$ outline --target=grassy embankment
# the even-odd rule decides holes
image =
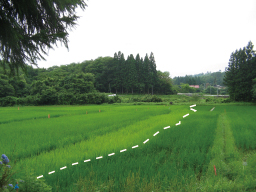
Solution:
[[[154,95],[157,97],[161,98],[163,102],[159,103],[150,103],[153,104],[169,104],[171,101],[173,104],[184,105],[189,105],[192,103],[196,103],[202,105],[210,105],[215,104],[213,105],[219,104],[224,105],[222,104],[235,105],[251,105],[251,103],[239,102],[230,102],[228,98],[225,98],[213,96],[205,96],[201,94],[198,95],[196,94],[192,96],[180,95]],[[129,94],[127,95],[123,94],[125,95],[120,94],[122,95],[118,95],[121,100],[122,105],[123,104],[127,104],[142,105],[144,104],[143,100],[146,100],[152,96],[148,95],[133,95]]]

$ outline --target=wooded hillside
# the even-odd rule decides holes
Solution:
[[[103,94],[99,93],[132,93],[152,94],[156,93],[161,94],[172,94],[172,88],[171,79],[168,72],[156,71],[156,65],[153,53],[142,58],[137,54],[135,58],[131,53],[125,60],[123,53],[119,52],[114,54],[114,57],[100,57],[94,60],[85,61],[81,63],[73,63],[66,65],[58,66],[54,66],[47,69],[41,68],[34,68],[30,66],[27,67],[27,74],[24,74],[21,70],[19,76],[9,77],[5,74],[2,68],[0,72],[0,100],[2,106],[17,104],[34,105],[72,104],[100,103],[109,102],[107,97]]]

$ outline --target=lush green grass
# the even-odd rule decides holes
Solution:
[[[246,121],[252,121],[256,124],[256,118],[250,119],[250,115],[248,115],[248,112],[255,113],[255,107],[249,106],[217,106],[215,112],[219,113],[218,122],[214,144],[210,151],[211,161],[208,167],[208,171],[205,177],[203,177],[200,183],[200,187],[202,191],[256,191],[255,176],[255,169],[256,163],[255,159],[256,155],[255,151],[251,150],[249,154],[244,152],[244,150],[239,147],[239,143],[238,141],[242,139],[246,142],[246,137],[239,138],[239,134],[243,136],[243,132],[247,132],[246,128],[242,129],[238,129],[246,123]],[[217,174],[215,177],[213,168],[214,164],[217,170]],[[238,116],[234,116],[234,114],[239,114],[244,118],[239,120]]]
[[[235,143],[238,148],[241,149],[245,151],[251,150],[255,150],[256,148],[256,140],[255,135],[256,137],[256,123],[255,125],[256,119],[256,113],[255,106],[230,106],[227,110],[229,121],[232,128],[233,134],[235,139]]]
[[[149,107],[145,106],[138,108],[135,106],[126,107],[126,106],[85,106],[81,107],[56,107],[48,107],[47,112],[52,112],[57,118],[51,117],[49,120],[47,115],[46,118],[40,118],[34,119],[33,116],[38,118],[47,107],[27,107],[21,108],[18,112],[14,108],[16,114],[13,118],[13,122],[1,124],[1,134],[5,136],[0,141],[0,145],[3,146],[3,153],[10,154],[14,150],[13,158],[18,159],[40,154],[41,152],[48,151],[61,147],[62,147],[92,138],[92,137],[101,135],[112,132],[124,127],[153,116],[170,113],[172,109],[162,106],[161,107],[154,106],[149,109]],[[1,115],[4,119],[8,118],[9,112]],[[10,112],[12,108],[7,108]],[[19,117],[19,111],[21,114]],[[22,120],[23,116],[25,120]]]
[[[255,152],[255,138],[256,110],[255,106],[216,105],[214,111],[209,111],[215,106],[207,105],[196,106],[197,112],[189,110],[191,103],[187,105],[112,105],[65,107],[41,107],[57,116],[49,119],[44,116],[40,107],[22,108],[18,111],[17,108],[0,108],[9,112],[2,112],[2,116],[15,113],[8,121],[1,124],[0,131],[6,136],[0,139],[0,144],[2,153],[10,154],[14,148],[13,159],[18,159],[14,168],[17,172],[16,177],[22,178],[24,171],[34,171],[34,176],[44,175],[43,180],[53,187],[53,191],[224,191],[243,191],[256,189],[255,176],[256,157]],[[23,110],[28,112],[20,116],[18,113]],[[217,167],[217,176],[215,176],[213,166]],[[191,114],[183,119],[182,116],[188,113]],[[49,171],[57,171],[49,176]],[[121,149],[128,150],[120,154]],[[68,167],[63,170],[59,169],[64,166]],[[147,143],[143,144],[146,139],[150,139]],[[140,147],[132,149],[136,144]],[[169,129],[162,128],[170,125]],[[111,153],[116,153],[112,156],[107,155]],[[102,159],[95,158],[103,155]],[[72,166],[75,161],[79,164]],[[85,163],[85,159],[92,159]],[[174,126],[180,121],[180,125]],[[158,135],[152,136],[158,131]],[[33,118],[42,116],[42,118]]]
[[[204,124],[198,124],[200,117],[204,112],[194,113],[194,112],[183,120],[181,114],[179,118],[182,122],[180,126],[175,126],[176,121],[166,118],[166,123],[173,122],[170,129],[162,130],[163,124],[160,128],[155,125],[159,124],[159,120],[168,115],[164,115],[150,119],[150,124],[147,124],[147,121],[142,122],[142,125],[149,125],[146,127],[156,126],[151,132],[152,133],[142,134],[135,140],[130,143],[130,148],[127,152],[121,153],[117,150],[116,156],[109,157],[104,154],[106,157],[100,160],[95,160],[89,163],[83,163],[72,169],[68,169],[60,175],[49,175],[45,177],[48,182],[59,180],[67,185],[60,185],[62,191],[73,191],[73,184],[76,180],[71,179],[81,177],[82,186],[93,191],[101,185],[112,190],[117,191],[127,190],[138,191],[144,187],[143,183],[138,181],[143,181],[151,186],[151,189],[165,190],[169,188],[178,189],[189,180],[199,178],[206,172],[209,161],[207,154],[209,147],[213,144],[214,134],[217,121],[216,114],[209,114],[209,107],[203,107],[208,113],[205,118]],[[131,149],[131,146],[136,144],[143,145],[135,149]],[[144,145],[142,143],[146,138],[150,138],[149,142]],[[154,137],[152,135],[159,129],[160,133]],[[51,186],[57,185],[54,181]],[[150,136],[146,137],[142,135],[151,135]],[[126,185],[131,185],[127,189]],[[120,149],[125,148],[123,145]],[[114,152],[111,150],[107,153]],[[152,119],[156,119],[155,123]],[[101,190],[105,190],[102,186]],[[101,139],[105,138],[102,135]],[[153,180],[157,181],[155,184]],[[140,127],[138,124],[136,127]]]
[[[146,139],[145,136],[149,137],[155,130],[171,124],[175,124],[190,108],[182,106],[153,106],[155,105],[148,106],[145,105],[141,106],[101,106],[101,112],[78,115],[68,115],[56,118],[33,119],[33,115],[37,116],[36,111],[32,109],[32,114],[27,114],[32,120],[22,120],[1,124],[1,132],[7,136],[0,140],[5,154],[11,154],[14,149],[13,159],[19,160],[15,167],[18,171],[24,167],[34,169],[37,175],[46,173],[77,161],[83,161],[84,159],[91,158],[125,148],[131,147],[136,141],[141,143]],[[96,110],[100,106],[90,106]],[[9,142],[12,138],[16,138],[13,142]],[[39,114],[41,112],[40,107],[38,107]],[[88,110],[85,105],[84,110]]]

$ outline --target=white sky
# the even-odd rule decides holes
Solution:
[[[77,27],[70,32],[69,39],[69,52],[65,47],[60,45],[49,53],[46,57],[47,61],[39,61],[37,66],[46,68],[56,65],[75,63],[107,56],[113,57],[115,52],[122,51],[126,59],[129,54],[136,56],[138,52],[143,59],[146,54],[153,52],[156,60],[157,70],[165,71],[169,71],[171,77],[203,73],[209,71],[213,72],[221,70],[224,71],[228,64],[229,59],[232,52],[247,45],[250,40],[256,46],[256,0],[91,0],[86,2],[88,6],[84,12],[78,10],[78,15],[82,17],[77,21]]]

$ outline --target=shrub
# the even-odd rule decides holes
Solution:
[[[162,102],[162,99],[161,98],[154,95],[153,95],[151,99],[151,102]]]
[[[108,104],[117,103],[121,103],[121,99],[117,96],[113,96],[115,97],[108,97]]]
[[[231,102],[230,98],[226,98],[228,99],[224,99],[220,102],[223,103],[230,103]]]
[[[11,183],[10,185],[10,180],[13,178],[11,177],[15,174],[12,172],[12,168],[9,164],[8,166],[9,161],[8,157],[4,154],[2,154],[0,164],[0,191],[3,191],[8,192],[9,190],[12,191],[18,187],[19,191],[20,192],[28,192],[26,191],[33,192],[47,192],[52,191],[52,188],[46,184],[44,182],[41,178],[41,180],[36,179],[36,178],[32,173],[26,172],[24,180],[18,179],[16,179],[16,183],[15,188]],[[18,180],[20,184],[18,186]]]
[[[50,192],[52,191],[52,187],[46,184],[43,179],[37,179],[35,175],[33,173],[27,172],[23,175],[25,175],[24,180],[19,179],[16,181],[20,181],[19,184],[19,192]]]
[[[75,104],[76,99],[73,93],[65,92],[60,92],[58,95],[58,104],[63,105],[70,105]]]
[[[27,103],[26,102],[26,98],[25,97],[23,98],[17,98],[17,105],[26,105]]]
[[[89,104],[100,104],[108,102],[108,99],[106,95],[98,92],[91,92],[93,93],[88,93],[87,96],[88,99],[86,103]]]
[[[191,100],[196,102],[199,101],[200,98],[198,94],[193,94]]]
[[[212,102],[214,100],[211,98],[206,98],[206,102]]]
[[[0,164],[0,191],[10,191],[7,189],[14,186],[12,184],[8,184],[10,181],[10,177],[13,175],[11,166],[7,164],[9,163],[9,161],[8,157],[4,154],[2,154]]]
[[[8,106],[14,106],[17,102],[18,98],[10,96],[8,96],[6,97],[0,98],[0,102],[1,106],[5,106],[3,107]]]
[[[141,100],[141,99],[137,97],[133,97],[132,100],[132,102],[140,102]]]
[[[151,95],[145,95],[145,96],[140,98],[136,97],[135,97],[131,99],[133,103],[134,102],[163,102],[163,100],[161,98],[154,95],[153,96]]]

